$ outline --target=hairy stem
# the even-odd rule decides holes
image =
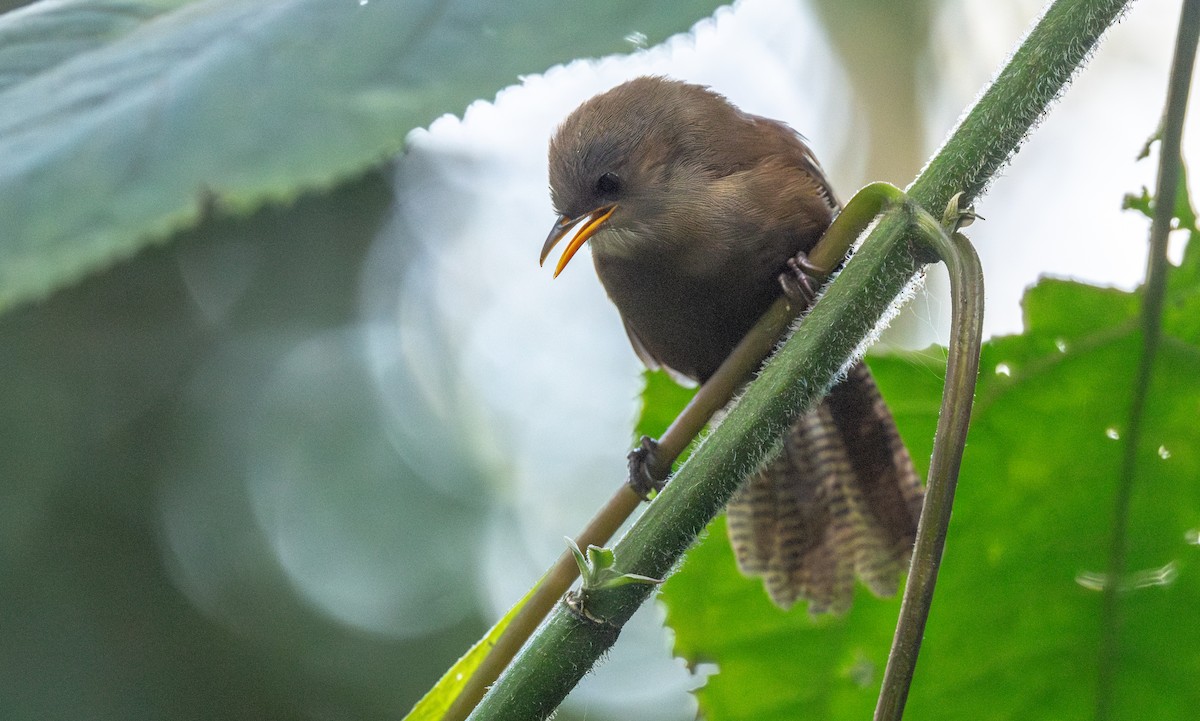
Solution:
[[[982,334],[984,290],[982,269],[979,259],[969,241],[957,231],[948,237],[926,213],[919,212],[925,233],[948,268],[952,295],[952,323],[944,392],[938,421],[925,498],[900,614],[874,717],[876,721],[899,721],[902,716],[930,608],[948,529],[960,465],[965,446],[978,371]]]
[[[891,312],[894,299],[933,253],[917,245],[903,212],[885,215],[863,247],[721,424],[682,466],[672,482],[614,548],[620,569],[657,578],[665,577],[697,535],[722,508],[748,470],[755,468],[793,418],[814,404],[874,330],[879,319]],[[961,202],[967,206],[1014,152],[1130,0],[1056,0],[994,82],[908,191],[926,211],[938,214],[956,192],[965,192]],[[492,687],[472,715],[472,719],[545,719],[615,640],[620,628],[652,590],[648,586],[634,585],[589,594],[588,614],[579,614],[562,603]]]
[[[829,289],[779,354],[750,386],[719,427],[700,445],[663,491],[614,548],[619,569],[657,578],[665,577],[697,535],[722,508],[748,470],[769,450],[797,410],[815,404],[870,327],[847,331],[836,318],[861,315],[855,310],[867,296],[872,307],[884,309],[916,269],[908,251],[906,217],[886,215],[879,225],[884,237],[864,246]],[[504,673],[471,716],[475,719],[545,719],[615,638],[617,631],[652,591],[649,586],[633,585],[588,593],[588,614],[579,614],[562,603]],[[881,286],[871,269],[888,262],[889,252],[901,265],[888,275],[897,279],[896,286]],[[804,382],[803,378],[825,378],[821,385]]]
[[[672,423],[659,440],[653,459],[658,465],[649,469],[653,478],[665,478],[674,462],[700,433],[717,411],[725,406],[770,353],[803,308],[795,307],[787,298],[781,298],[764,314]],[[578,575],[571,553],[564,552],[542,578],[463,687],[441,721],[460,721],[467,716]],[[808,256],[814,268],[833,269],[843,261],[853,244],[887,205],[903,203],[903,193],[889,184],[877,183],[865,187],[837,218]],[[611,498],[589,522],[575,540],[579,547],[603,546],[636,509],[642,500],[626,484],[622,484]]]

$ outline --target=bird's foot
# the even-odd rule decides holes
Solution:
[[[802,251],[787,260],[787,270],[779,275],[778,280],[786,296],[794,303],[802,307],[806,307],[812,304],[816,297],[816,279],[822,278],[827,274],[824,269],[818,268],[809,261],[806,253]]]
[[[644,500],[650,500],[652,490],[656,494],[665,487],[666,480],[655,477],[652,469],[658,466],[657,450],[658,446],[657,442],[647,436],[643,436],[638,447],[631,451],[628,455],[628,485],[636,494]]]

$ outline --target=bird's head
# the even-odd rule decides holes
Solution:
[[[657,77],[638,77],[582,103],[558,128],[549,146],[549,175],[552,200],[558,218],[542,248],[541,263],[561,240],[569,238],[555,271],[556,277],[585,242],[592,241],[595,252],[634,253],[643,245],[656,243],[672,236],[669,228],[685,223],[690,205],[700,202],[704,184],[720,174],[713,164],[714,131],[723,122],[737,122],[744,116],[719,95],[703,87]]]

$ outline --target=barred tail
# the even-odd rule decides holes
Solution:
[[[908,567],[924,492],[890,413],[865,365],[859,362],[818,407],[798,419],[790,429],[779,456],[750,476],[728,506],[728,530],[739,566],[744,574],[762,577],[770,598],[785,609],[800,599],[808,600],[810,613],[848,611],[852,601],[856,574],[875,595],[894,595],[901,573]]]

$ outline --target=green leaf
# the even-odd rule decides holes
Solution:
[[[609,572],[599,585],[598,588],[603,589],[617,588],[628,585],[634,584],[655,585],[663,583],[662,579],[656,579],[645,575],[628,573],[622,574],[614,572]]]
[[[1143,214],[1148,218],[1153,216],[1153,200],[1147,187],[1143,186],[1139,194],[1135,195],[1131,193],[1126,194],[1122,202],[1122,209],[1127,210],[1134,210]]]
[[[403,721],[438,721],[443,718],[470,678],[512,620],[540,585],[539,581],[478,641],[455,663],[421,699],[405,717]],[[573,550],[579,551],[572,541]]]
[[[1098,670],[1101,594],[1093,589],[1107,567],[1113,508],[1131,387],[1142,343],[1136,323],[1139,295],[1048,279],[1030,290],[1024,301],[1028,330],[1022,335],[996,339],[985,345],[975,414],[935,602],[907,711],[920,719],[1082,719],[1092,717]],[[1196,322],[1197,276],[1186,267],[1172,270],[1165,330],[1146,415],[1130,527],[1129,575],[1122,601],[1121,653],[1115,718],[1187,718],[1200,704],[1200,626],[1193,622],[1200,599],[1200,483],[1200,433],[1194,420],[1200,404],[1200,326]],[[810,619],[801,608],[786,614],[768,604],[757,583],[737,575],[721,523],[715,523],[708,536],[662,591],[680,655],[693,662],[714,661],[720,669],[698,693],[705,716],[712,721],[740,719],[866,718],[873,708],[899,602],[875,599],[862,591],[848,617]],[[872,358],[871,367],[915,458],[922,462],[930,453],[943,369],[936,352]]]
[[[589,545],[585,555],[572,538],[566,536],[565,541],[579,569],[582,593],[591,591],[615,588],[631,584],[659,584],[663,581],[640,574],[622,573],[615,568],[615,555],[612,549]]]
[[[683,386],[675,382],[666,371],[658,370],[643,372],[644,388],[641,397],[642,409],[635,427],[635,439],[645,435],[654,438],[660,437],[695,394],[698,388]]]
[[[787,613],[770,603],[760,581],[740,576],[727,540],[723,515],[710,524],[709,536],[688,553],[682,569],[665,582],[661,597],[667,607],[667,623],[675,632],[675,652],[690,663],[715,662],[719,669],[697,693],[704,717],[713,721],[733,719],[799,719],[870,718],[899,603],[876,599],[860,589],[852,613],[844,619],[825,617],[812,620],[800,606]]]
[[[1175,228],[1196,232],[1196,216],[1190,200],[1191,196],[1188,187],[1186,166],[1181,165],[1182,173],[1181,181],[1177,187],[1175,206],[1173,216],[1176,221]],[[1138,195],[1126,194],[1122,203],[1122,208],[1139,212],[1149,218],[1153,218],[1153,199],[1148,189],[1144,185]]]
[[[612,549],[589,545],[587,550],[588,564],[597,572],[603,572],[613,569],[615,562],[615,557]]]
[[[588,559],[580,549],[578,545],[573,538],[566,536],[564,539],[577,565],[579,572],[581,578],[587,578],[590,568]]]
[[[679,4],[631,2],[581,4],[568,10],[549,1],[440,3],[423,0],[200,0],[68,0],[38,3],[0,17],[0,214],[0,310],[47,294],[85,274],[118,261],[215,211],[241,214],[269,202],[290,202],[305,190],[323,189],[361,172],[399,150],[406,133],[446,112],[455,112],[527,74],[576,57],[630,51],[627,35],[639,33],[652,43],[711,12],[718,3],[702,0]]]

